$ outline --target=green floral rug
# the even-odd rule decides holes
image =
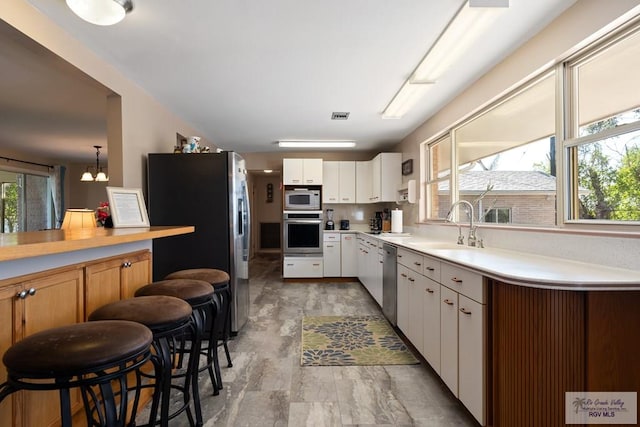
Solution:
[[[417,360],[398,336],[384,317],[376,316],[317,316],[313,317],[304,317],[302,321],[302,343],[301,366],[339,366],[362,365],[385,365],[418,364]]]

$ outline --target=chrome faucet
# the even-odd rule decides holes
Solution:
[[[475,247],[477,242],[476,231],[476,227],[474,224],[474,209],[473,205],[469,202],[465,200],[458,200],[452,204],[450,210],[447,215],[446,221],[452,222],[458,226],[458,231],[459,231],[457,244],[464,245],[464,239],[462,235],[460,226],[454,219],[454,214],[455,208],[461,204],[465,205],[467,214],[469,218],[469,233],[467,241],[468,246]]]

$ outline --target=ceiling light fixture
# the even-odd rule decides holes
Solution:
[[[99,155],[100,157],[100,149],[102,146],[95,145],[94,148],[96,148],[96,173],[95,178],[89,170],[89,166],[83,174],[81,178],[81,181],[109,182],[108,176],[104,173],[100,164]]]
[[[464,3],[428,52],[382,113],[382,118],[389,119],[395,119],[400,118],[409,111],[437,80],[468,51],[469,47],[480,38],[483,33],[509,5],[509,0],[470,0]]]
[[[277,142],[280,148],[348,148],[353,147],[357,144],[355,141],[341,140],[282,140]]]
[[[133,9],[133,4],[132,0],[66,0],[68,7],[78,16],[84,20],[95,25],[106,26],[113,25],[124,19],[125,15]]]

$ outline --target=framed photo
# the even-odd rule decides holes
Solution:
[[[413,173],[413,159],[410,159],[403,162],[402,163],[402,175],[409,175]]]
[[[135,227],[149,227],[150,225],[146,208],[141,189],[132,189],[117,187],[106,187],[110,211],[114,228]]]

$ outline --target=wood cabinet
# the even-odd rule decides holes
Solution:
[[[346,203],[356,203],[356,161],[325,161],[323,164],[323,203],[333,204]]]
[[[0,288],[0,317],[2,321],[0,348],[4,351],[11,345],[32,334],[51,328],[80,322],[84,319],[83,276],[81,267],[69,267],[13,279],[15,283]],[[0,419],[3,425],[12,425],[11,418],[16,426],[49,426],[58,424],[60,411],[58,391],[21,391],[8,398],[0,408]],[[81,406],[81,397],[77,390],[72,390],[71,396],[72,410],[78,410]],[[4,379],[7,375],[3,367],[1,373]]]
[[[87,265],[85,269],[85,314],[86,318],[95,310],[101,306],[119,300],[133,297],[137,289],[151,283],[151,254],[147,250],[102,260]]]
[[[283,161],[283,179],[284,185],[323,185],[323,159],[295,159],[285,158]]]

